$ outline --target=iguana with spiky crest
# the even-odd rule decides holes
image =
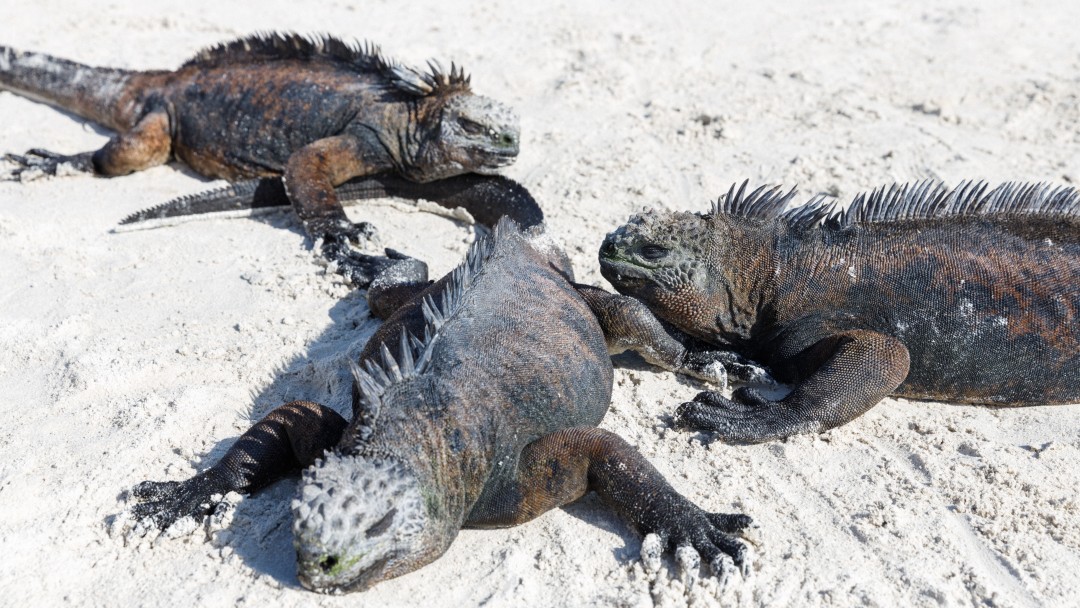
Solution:
[[[367,296],[376,301],[396,286],[412,293],[398,305],[371,303],[388,317],[351,367],[355,382],[351,423],[326,406],[297,401],[278,408],[241,436],[218,464],[184,482],[145,482],[135,487],[133,513],[146,526],[166,527],[179,517],[204,515],[217,493],[253,491],[297,467],[307,467],[291,509],[300,583],[322,593],[362,590],[382,580],[413,571],[442,555],[462,527],[500,527],[523,523],[593,490],[639,533],[651,535],[644,546],[680,549],[681,563],[693,567],[696,551],[721,578],[746,565],[745,548],[733,535],[751,523],[746,515],[707,513],[676,492],[636,450],[614,434],[596,428],[610,404],[613,374],[609,351],[642,340],[650,324],[617,304],[626,298],[575,284],[568,258],[538,226],[522,233],[510,219],[472,245],[464,264],[433,285],[394,272],[382,291],[377,280]]]
[[[767,365],[776,379],[795,385],[791,394],[772,402],[751,388],[739,388],[730,399],[709,390],[677,408],[676,423],[711,432],[728,442],[758,442],[837,427],[861,415],[887,395],[975,404],[1023,405],[1080,403],[1080,195],[1072,188],[1011,182],[991,190],[983,183],[965,183],[951,190],[932,182],[909,185],[895,185],[857,196],[846,211],[835,212],[822,196],[789,211],[782,210],[795,194],[778,189],[731,190],[706,214],[650,211],[636,216],[606,238],[600,250],[602,273],[618,290],[643,302],[660,318],[695,337]]]
[[[175,71],[134,71],[92,67],[38,53],[20,52],[0,45],[0,89],[44,101],[118,132],[101,150],[66,156],[35,148],[24,155],[6,155],[18,179],[53,173],[62,167],[103,176],[123,175],[178,159],[201,175],[233,181],[261,177],[282,178],[290,200],[312,239],[322,239],[322,253],[359,286],[365,286],[390,259],[355,254],[348,245],[375,236],[371,224],[348,221],[333,188],[353,177],[389,172],[415,182],[427,182],[466,173],[490,173],[512,162],[518,153],[519,133],[517,116],[506,105],[472,93],[469,78],[454,64],[448,72],[434,62],[426,73],[387,60],[373,44],[350,44],[329,36],[309,38],[294,34],[255,35],[205,50]]]

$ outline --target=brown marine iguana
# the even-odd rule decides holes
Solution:
[[[1026,405],[1080,402],[1080,195],[1072,188],[1012,183],[988,191],[986,185],[966,183],[953,190],[927,182],[884,188],[857,197],[847,211],[833,213],[820,197],[801,207],[780,211],[795,194],[761,188],[747,195],[744,186],[717,201],[710,214],[647,211],[607,236],[600,250],[601,273],[621,292],[643,301],[659,317],[692,336],[767,364],[776,379],[794,384],[794,391],[778,401],[769,401],[751,388],[739,388],[729,399],[709,390],[677,408],[677,424],[714,432],[726,442],[758,442],[832,428],[858,417],[887,395],[975,404]]]
[[[657,535],[663,548],[699,552],[722,579],[745,564],[745,546],[732,536],[752,523],[747,515],[707,513],[676,492],[636,450],[615,434],[596,428],[610,404],[613,374],[605,335],[589,301],[579,293],[566,255],[537,227],[521,233],[511,220],[502,220],[493,233],[475,242],[463,264],[434,285],[400,278],[408,273],[387,272],[414,294],[401,306],[372,305],[390,314],[351,366],[354,381],[352,422],[327,407],[302,400],[279,407],[243,434],[216,465],[183,482],[143,482],[135,487],[133,513],[144,526],[166,527],[180,517],[204,515],[218,493],[255,490],[299,467],[307,467],[292,506],[299,581],[306,587],[321,592],[361,591],[382,580],[408,573],[440,557],[463,527],[509,527],[532,519],[593,490],[639,533]],[[384,293],[374,286],[367,297],[377,299]]]
[[[266,176],[282,179],[295,209],[312,239],[323,239],[322,253],[359,286],[365,286],[388,259],[352,253],[348,244],[375,235],[370,224],[348,222],[333,188],[353,177],[390,172],[420,183],[471,172],[489,173],[512,162],[518,153],[518,119],[509,107],[471,92],[470,79],[455,65],[447,72],[434,63],[426,74],[385,59],[373,44],[351,45],[333,37],[307,38],[294,34],[271,34],[248,37],[204,50],[175,71],[133,71],[91,67],[40,53],[20,52],[0,45],[0,88],[51,104],[118,132],[101,150],[66,156],[38,149],[5,158],[19,166],[12,173],[18,178],[38,171],[54,174],[60,165],[104,176],[122,175],[165,163],[175,157],[201,175],[233,181]]]

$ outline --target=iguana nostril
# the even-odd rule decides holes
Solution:
[[[332,555],[324,557],[319,563],[319,566],[324,573],[328,573],[337,565],[339,561],[337,556]]]

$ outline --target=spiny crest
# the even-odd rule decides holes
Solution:
[[[403,92],[420,97],[470,91],[470,78],[463,69],[453,64],[447,73],[438,61],[428,61],[430,71],[425,73],[386,58],[377,45],[369,42],[349,43],[327,34],[309,36],[293,33],[264,32],[206,48],[182,66],[216,67],[286,59],[304,59],[321,58],[340,63],[357,72],[379,74],[392,86]]]
[[[349,365],[362,406],[358,422],[358,437],[362,440],[367,440],[374,431],[381,411],[382,399],[387,390],[396,384],[424,373],[431,361],[435,337],[425,333],[425,340],[419,340],[403,327],[400,334],[398,360],[393,356],[385,343],[381,345],[379,362],[369,358],[363,362],[363,368],[357,362],[350,360]]]
[[[769,187],[761,186],[747,194],[748,180],[744,180],[736,192],[736,184],[732,185],[727,194],[717,199],[712,206],[712,213],[730,215],[740,217],[770,219],[778,216],[783,208],[795,195],[797,189],[793,188],[785,194],[780,186]]]
[[[350,369],[362,405],[357,435],[361,441],[366,441],[375,430],[381,409],[383,396],[393,386],[406,380],[424,374],[430,365],[440,330],[459,310],[464,296],[482,270],[484,264],[490,257],[497,242],[511,234],[520,234],[519,229],[514,221],[503,216],[492,233],[477,239],[470,248],[464,261],[452,271],[438,303],[429,294],[420,304],[425,321],[423,338],[418,338],[402,327],[396,359],[385,343],[381,345],[379,358],[363,360],[363,366],[350,360]]]
[[[462,68],[452,62],[449,72],[445,71],[441,64],[436,60],[428,60],[429,72],[424,73],[403,65],[394,65],[388,71],[394,86],[402,90],[420,96],[437,95],[455,93],[471,93],[471,77],[465,74]]]
[[[921,182],[883,186],[871,192],[857,195],[848,209],[827,218],[830,225],[844,227],[860,224],[962,216],[1025,215],[1066,216],[1080,217],[1080,195],[1075,188],[1042,183],[1007,182],[991,190],[985,182],[964,181],[951,191],[939,182],[927,180]]]

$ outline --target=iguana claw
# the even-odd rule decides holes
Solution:
[[[673,494],[662,509],[652,509],[648,522],[643,522],[642,531],[647,534],[642,546],[642,557],[647,570],[655,571],[658,564],[658,554],[665,551],[673,551],[680,569],[686,578],[693,579],[701,561],[708,563],[714,576],[720,580],[721,587],[726,585],[731,575],[736,569],[745,576],[749,571],[748,551],[743,542],[733,536],[751,525],[753,519],[743,514],[708,513],[681,496]]]
[[[379,275],[392,267],[417,264],[423,265],[426,273],[426,265],[422,262],[405,254],[389,248],[385,250],[386,256],[379,256],[364,254],[325,240],[321,251],[327,259],[337,264],[337,272],[347,278],[358,288],[367,288],[375,279]]]
[[[778,384],[766,368],[751,361],[731,351],[723,350],[694,350],[685,353],[683,370],[690,375],[725,388],[729,380],[740,383],[773,386]]]
[[[820,422],[801,415],[791,408],[779,402],[770,401],[751,388],[741,387],[732,393],[732,399],[726,398],[716,391],[703,391],[696,396],[693,401],[680,404],[675,411],[675,427],[712,432],[719,439],[727,443],[753,443],[782,438],[797,434],[815,432],[823,429]]]
[[[218,502],[214,499],[215,495],[222,496],[228,491],[227,485],[208,471],[184,481],[144,481],[131,488],[131,495],[139,502],[131,507],[131,513],[141,526],[165,530],[179,519],[190,516],[198,519],[213,512]]]
[[[3,161],[16,166],[4,174],[3,179],[7,181],[29,181],[46,176],[55,176],[69,172],[90,173],[94,172],[93,164],[89,153],[70,155],[65,155],[42,149],[35,148],[27,151],[24,155],[4,154]]]

